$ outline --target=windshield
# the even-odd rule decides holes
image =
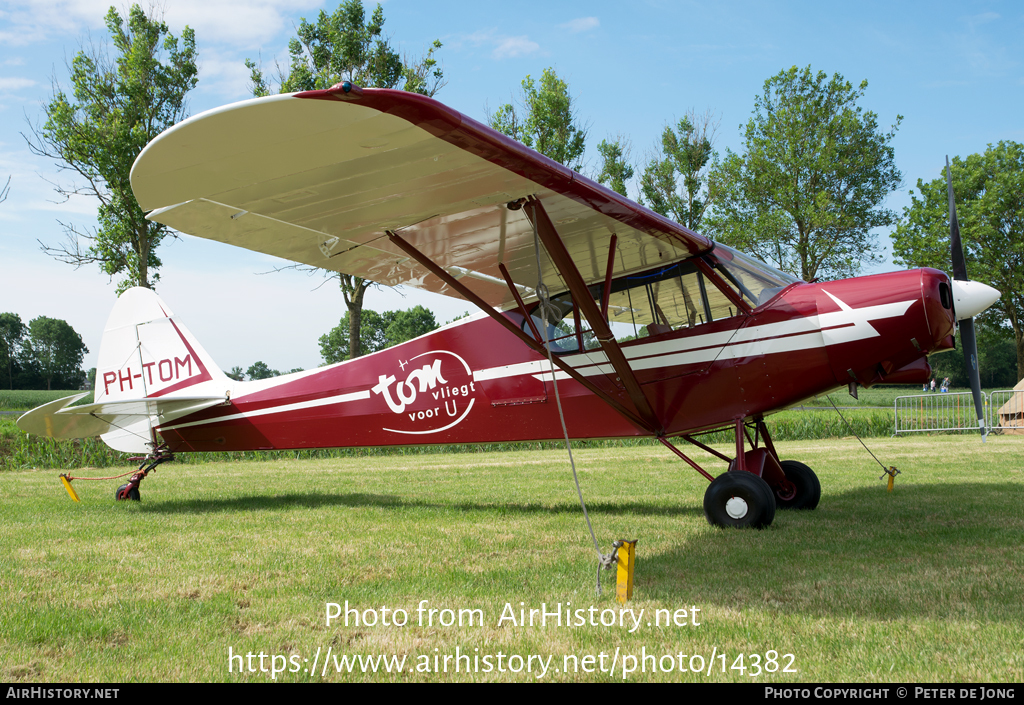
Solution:
[[[755,308],[767,302],[785,287],[801,281],[795,277],[777,270],[772,267],[727,246],[716,243],[712,256],[721,265],[720,270],[733,288]]]

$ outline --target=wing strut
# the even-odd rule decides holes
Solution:
[[[653,429],[656,436],[664,436],[664,426],[656,415],[600,310],[552,223],[539,199],[532,199],[528,205],[540,238],[552,261],[569,287],[574,300],[587,320],[647,428]]]
[[[467,300],[474,304],[531,348],[547,359],[547,351],[541,343],[521,330],[509,319],[491,306],[446,271],[424,255],[416,248],[393,231],[386,231],[390,241]],[[647,433],[659,435],[660,425],[652,425],[631,411],[625,406],[583,376],[560,358],[554,357],[554,365],[600,398],[614,410],[638,428]]]

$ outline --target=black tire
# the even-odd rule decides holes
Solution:
[[[706,491],[703,504],[705,515],[709,523],[715,526],[742,528],[750,527],[762,529],[772,524],[775,513],[775,497],[771,489],[764,480],[754,474],[743,471],[726,472],[714,480]]]
[[[115,500],[121,500],[126,499],[134,501],[140,501],[141,497],[138,488],[133,488],[128,491],[126,496],[122,498],[122,494],[128,485],[119,486],[115,493]]]
[[[781,466],[787,480],[795,486],[797,492],[791,497],[786,497],[775,491],[776,506],[780,509],[801,509],[812,510],[816,508],[820,500],[821,492],[820,482],[813,470],[804,464],[793,460],[781,461]]]

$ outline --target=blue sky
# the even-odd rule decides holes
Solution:
[[[435,38],[445,44],[438,54],[448,82],[436,98],[478,120],[518,93],[521,79],[552,67],[569,84],[581,120],[588,128],[588,175],[597,169],[596,143],[619,134],[629,139],[635,163],[652,151],[664,126],[691,111],[710,111],[719,122],[715,148],[740,150],[741,126],[749,119],[755,97],[767,78],[795,64],[869,83],[861,106],[876,113],[883,130],[904,116],[893,143],[905,186],[889,198],[888,207],[901,210],[917,180],[938,177],[946,154],[966,156],[1000,140],[1024,141],[1024,6],[1017,2],[713,2],[558,3],[525,1],[513,3],[385,1],[386,32],[406,56],[420,56]],[[83,198],[60,204],[48,181],[65,179],[50,162],[31,154],[21,134],[41,118],[54,82],[67,86],[66,64],[82,46],[103,45],[107,36],[102,20],[110,3],[87,0],[6,0],[0,7],[0,183],[12,176],[10,195],[0,206],[0,311],[15,311],[25,322],[41,314],[70,321],[91,350],[85,366],[94,365],[103,325],[115,298],[115,286],[93,265],[76,270],[41,253],[37,240],[56,245],[65,237],[58,220],[86,227],[94,222],[95,205]],[[310,368],[320,363],[317,339],[335,325],[345,309],[336,287],[298,273],[262,274],[282,264],[264,256],[185,236],[164,248],[159,292],[224,369],[262,359],[275,369]],[[176,36],[186,24],[195,29],[200,60],[199,85],[190,97],[191,114],[249,97],[245,58],[257,59],[269,71],[287,59],[286,45],[300,19],[337,6],[309,0],[166,0],[162,14]],[[423,302],[421,293],[403,298],[392,291],[369,293],[366,306],[380,310],[404,308]],[[441,323],[468,309],[466,303],[437,297],[427,301]],[[888,243],[888,232],[879,232],[879,243]]]

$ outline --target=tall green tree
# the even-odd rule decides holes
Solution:
[[[712,175],[721,193],[711,213],[705,216],[705,231],[723,242],[749,252],[805,280],[846,277],[856,274],[863,263],[881,259],[872,229],[896,223],[897,213],[881,207],[889,193],[899,186],[902,176],[895,164],[892,141],[902,117],[885,133],[879,129],[877,115],[859,105],[868,85],[865,80],[856,88],[837,73],[830,78],[823,72],[813,73],[810,67],[785,70],[766,80],[762,94],[756,97],[753,115],[746,125],[742,155],[729,150]]]
[[[281,374],[279,371],[271,369],[267,364],[262,361],[257,361],[250,366],[246,373],[250,380],[260,380],[280,376]]]
[[[78,266],[96,262],[109,277],[120,277],[118,293],[132,286],[150,287],[159,279],[157,249],[169,232],[165,226],[146,220],[132,193],[129,178],[133,161],[150,140],[186,116],[186,95],[197,83],[195,33],[186,26],[179,40],[170,34],[166,24],[146,15],[138,5],[133,5],[124,18],[112,6],[104,19],[116,54],[112,61],[99,49],[80,50],[70,65],[71,95],[58,86],[46,110],[46,123],[35,127],[27,140],[33,153],[55,160],[61,169],[72,173],[73,185],[56,185],[57,192],[67,198],[78,193],[98,199],[98,227],[89,231],[65,223],[66,243],[54,246],[40,243],[44,251],[59,260]]]
[[[700,227],[704,214],[714,200],[715,191],[708,182],[708,171],[714,154],[713,142],[717,125],[710,112],[700,116],[692,112],[678,121],[675,128],[667,125],[662,132],[661,154],[650,159],[641,178],[641,201],[655,211],[695,231]]]
[[[432,96],[446,84],[443,73],[434,54],[443,45],[436,39],[418,61],[401,57],[382,30],[386,19],[379,3],[368,19],[361,0],[346,0],[331,14],[321,11],[313,23],[303,18],[297,30],[297,36],[289,41],[290,63],[287,72],[279,69],[279,93],[326,89],[346,79],[362,87],[395,88]],[[363,353],[360,340],[361,320],[365,290],[374,283],[350,274],[331,274],[337,277],[347,310],[350,327],[348,349],[354,358]],[[258,98],[272,93],[271,82],[256,62],[246,59],[246,66],[250,69],[253,95]]]
[[[418,305],[414,308],[402,311],[387,311],[381,314],[369,309],[364,310],[361,320],[361,346],[362,354],[370,354],[413,339],[437,329],[438,325],[432,313],[423,307]],[[348,337],[349,322],[347,313],[337,326],[319,339],[323,359],[327,365],[354,358],[350,352]]]
[[[951,176],[969,278],[994,286],[1002,296],[982,317],[995,325],[1009,324],[1015,341],[1017,380],[1024,378],[1024,145],[1009,140],[988,147],[983,154],[972,154],[965,159],[954,157],[951,164]],[[892,237],[895,262],[909,266],[928,266],[948,271],[951,265],[949,234],[947,185],[944,166],[940,176],[928,182],[918,179],[917,192],[911,191],[911,205],[904,208],[903,218]]]
[[[627,183],[634,175],[634,169],[629,163],[629,146],[628,141],[621,137],[616,137],[613,141],[602,140],[597,147],[601,160],[601,169],[597,176],[597,181],[602,184],[606,184],[613,190],[622,195],[627,196]]]
[[[538,86],[529,74],[522,82],[521,106],[517,109],[512,103],[504,104],[488,119],[491,127],[556,161],[577,171],[581,170],[587,132],[586,128],[580,124],[566,82],[558,77],[553,68],[546,68]]]
[[[46,389],[60,388],[71,389],[80,387],[84,382],[85,374],[81,367],[85,355],[88,351],[80,336],[66,321],[39,316],[28,323],[28,332],[23,343],[23,356],[31,367],[35,368],[46,385]]]
[[[14,390],[14,372],[17,367],[17,357],[21,347],[25,331],[25,327],[18,314],[9,312],[0,314],[0,368],[6,372],[6,387]]]

